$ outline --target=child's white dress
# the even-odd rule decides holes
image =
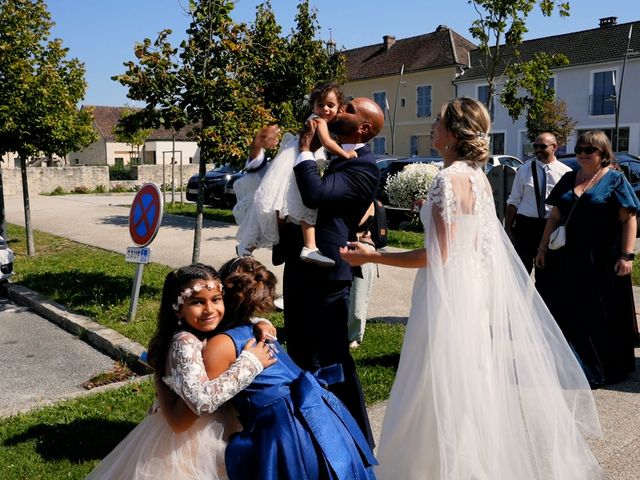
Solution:
[[[113,449],[91,473],[86,479],[128,479],[136,480],[160,478],[170,480],[197,479],[220,480],[227,479],[224,455],[229,436],[241,429],[234,409],[224,403],[251,383],[264,368],[251,353],[243,352],[224,374],[213,380],[208,380],[202,358],[203,343],[192,334],[182,331],[174,334],[167,361],[167,375],[163,379],[172,390],[179,395],[192,410],[201,416],[185,433],[177,434],[172,431],[160,411],[157,399],[154,403],[151,413]]]
[[[293,169],[294,164],[299,154],[298,136],[287,132],[283,136],[278,153],[272,161],[270,166],[254,195],[254,206],[245,216],[240,224],[236,237],[241,245],[248,247],[269,247],[279,243],[278,224],[278,219],[286,220],[297,224],[301,222],[314,225],[316,221],[317,210],[308,208],[303,204]],[[321,148],[313,154],[317,158],[324,159],[324,148]],[[311,115],[309,119],[316,118],[316,115]]]

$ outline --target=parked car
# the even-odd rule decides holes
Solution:
[[[489,172],[496,166],[500,165],[504,165],[512,167],[515,169],[519,168],[524,162],[517,158],[512,156],[506,155],[491,155],[485,165],[485,173]]]
[[[228,206],[224,199],[225,187],[229,180],[240,174],[238,170],[228,165],[224,165],[213,169],[205,173],[204,186],[204,204],[214,206]],[[189,180],[187,186],[186,199],[193,202],[197,201],[198,189],[198,175],[194,175]]]
[[[376,163],[376,165],[379,169],[382,172],[387,171],[386,170],[391,163],[399,159],[400,157],[385,155],[375,155]]]
[[[0,282],[6,282],[13,273],[14,252],[8,247],[7,243],[1,235],[0,238]]]
[[[248,173],[244,170],[234,174],[230,178],[225,185],[223,195],[223,203],[226,207],[231,208],[236,204],[237,200],[235,191],[233,186],[236,181],[240,178],[244,177]]]

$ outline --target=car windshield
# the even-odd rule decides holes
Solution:
[[[228,173],[235,173],[237,170],[232,167],[228,165],[223,165],[218,167],[217,167],[212,170],[213,172]]]

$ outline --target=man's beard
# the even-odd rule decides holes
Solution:
[[[329,124],[328,127],[331,132],[337,135],[348,135],[356,131],[358,126],[355,122],[346,120],[337,119]]]

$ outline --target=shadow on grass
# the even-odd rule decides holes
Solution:
[[[392,368],[396,370],[398,366],[400,356],[398,352],[393,354],[386,354],[378,356],[363,358],[358,358],[356,361],[359,367],[379,367]]]
[[[74,421],[68,424],[41,424],[33,426],[23,433],[8,438],[4,441],[3,446],[17,446],[23,443],[36,443],[35,451],[46,461],[53,461],[66,459],[73,462],[104,458],[137,424],[129,421],[110,421],[98,418],[91,418]]]
[[[101,272],[82,272],[75,270],[67,272],[28,274],[19,283],[48,297],[55,297],[56,301],[73,308],[84,305],[110,305],[122,303],[130,298],[133,278],[128,276],[111,276]],[[159,297],[161,288],[143,284],[140,291],[140,297]]]

